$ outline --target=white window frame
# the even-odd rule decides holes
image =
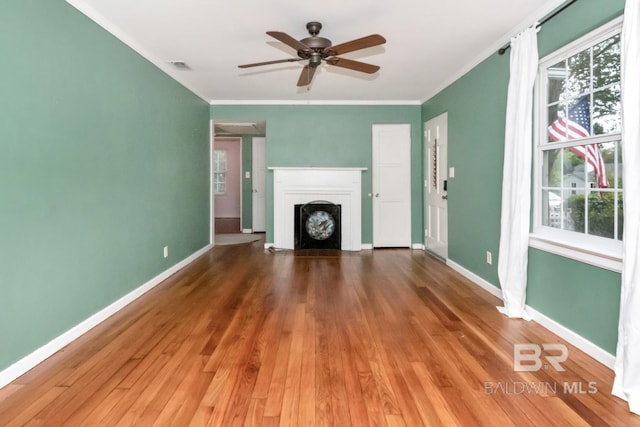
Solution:
[[[227,190],[227,183],[228,161],[228,154],[226,149],[214,149],[213,162],[213,177],[214,195],[222,195],[226,194]],[[224,170],[218,168],[218,163],[216,156],[216,152],[221,152],[225,153],[225,166]],[[216,174],[223,174],[224,178],[225,179],[222,181],[215,180]],[[218,191],[218,184],[222,184],[223,182],[225,191]]]
[[[533,227],[528,246],[538,249],[620,273],[622,269],[622,241],[564,230],[542,225],[542,168],[544,151],[540,147],[549,145],[547,138],[547,118],[546,67],[566,59],[587,48],[620,32],[622,27],[622,17],[619,17],[543,58],[539,62],[538,78],[535,88],[535,98],[534,119],[535,123],[533,148],[534,152]],[[602,137],[595,136],[582,140],[584,144],[601,142]],[[554,143],[554,147],[561,148],[563,143]]]

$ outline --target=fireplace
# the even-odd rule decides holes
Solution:
[[[327,201],[314,201],[306,204],[296,204],[294,207],[294,249],[341,249],[341,206]]]
[[[268,167],[274,172],[273,203],[273,242],[266,245],[284,249],[295,249],[295,205],[304,205],[314,201],[323,201],[340,206],[340,250],[357,251],[362,249],[361,231],[362,227],[362,174],[367,168],[351,167]]]

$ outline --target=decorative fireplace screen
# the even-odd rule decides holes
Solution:
[[[315,201],[304,204],[300,204],[294,205],[294,249],[341,249],[341,206],[327,201]]]

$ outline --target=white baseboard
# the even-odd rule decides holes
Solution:
[[[491,294],[502,300],[502,294],[500,289],[484,279],[468,270],[451,260],[447,258],[446,264],[456,271],[482,288]]]
[[[590,356],[607,367],[613,370],[615,362],[615,356],[604,350],[588,340],[550,318],[527,305],[526,310],[531,316],[533,320]]]
[[[411,247],[412,249],[417,250],[426,250],[426,246],[424,244],[418,243],[413,243]]]
[[[242,229],[242,233],[247,234],[252,234],[253,232],[253,230],[251,229]]]
[[[533,321],[539,324],[568,342],[607,367],[613,370],[615,362],[615,356],[606,351],[585,338],[545,315],[530,306],[526,305],[526,310],[531,316]],[[500,289],[489,282],[473,273],[451,260],[447,260],[447,265],[493,295],[502,300],[502,294]]]
[[[273,243],[265,243],[264,245],[264,249],[269,249],[273,247],[275,247]]]
[[[214,246],[208,245],[153,278],[144,284],[62,334],[43,346],[21,359],[2,371],[0,371],[0,388],[2,388],[33,368],[90,330],[110,317],[181,269],[189,264]]]

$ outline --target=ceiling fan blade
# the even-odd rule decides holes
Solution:
[[[239,68],[247,68],[251,67],[267,65],[280,63],[289,62],[296,62],[302,60],[301,58],[290,58],[288,59],[276,60],[261,62],[248,64],[238,65]]]
[[[309,65],[305,65],[301,73],[298,81],[297,86],[308,86],[311,82],[314,75],[317,67],[310,67]]]
[[[378,66],[358,61],[342,58],[332,57],[325,60],[328,64],[336,66],[370,74],[377,72],[381,68]]]
[[[265,33],[272,37],[293,48],[298,51],[310,51],[309,47],[285,33],[276,31],[269,31]]]
[[[343,54],[349,52],[379,45],[386,43],[386,39],[382,36],[378,34],[374,34],[357,39],[326,48],[325,51],[329,56],[334,56]]]

